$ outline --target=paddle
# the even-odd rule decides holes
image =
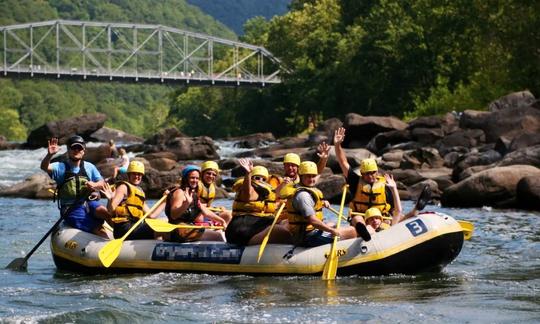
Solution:
[[[18,258],[14,259],[11,263],[6,266],[5,269],[9,269],[19,271],[27,271],[27,261],[30,257],[38,248],[45,240],[59,225],[65,218],[68,214],[68,208],[50,229],[46,233],[24,258]]]
[[[274,219],[268,231],[268,232],[261,243],[259,250],[258,255],[257,263],[259,263],[260,259],[261,258],[270,236],[272,230],[285,206],[285,203],[283,203],[278,210],[274,217]]]
[[[39,247],[46,239],[60,224],[69,214],[74,207],[83,202],[86,198],[80,200],[75,202],[72,206],[68,207],[62,214],[61,216],[39,241],[24,258],[18,258],[14,259],[11,263],[6,266],[5,269],[9,269],[19,271],[27,271],[27,261],[31,256]]]
[[[104,267],[108,268],[114,261],[119,256],[122,246],[124,240],[144,221],[147,216],[153,213],[166,198],[168,194],[168,191],[159,201],[155,203],[153,207],[138,220],[121,238],[113,240],[104,245],[101,249],[98,254],[100,260]]]
[[[340,215],[338,211],[332,207],[330,206],[328,207],[327,207],[330,211],[336,215],[336,216],[339,215],[342,217],[340,218],[346,221],[349,220],[344,215]],[[350,214],[357,215],[362,215],[362,216],[365,214],[361,213],[357,213],[353,212]]]
[[[198,225],[176,224],[171,224],[165,221],[158,219],[146,219],[145,221],[149,226],[151,228],[156,232],[162,232],[160,233],[169,232],[179,228],[186,229],[224,229],[224,226],[206,226]]]
[[[336,278],[338,263],[338,256],[336,252],[336,247],[338,239],[338,236],[334,236],[332,244],[331,249],[324,267],[322,278],[324,280],[333,280]],[[344,185],[340,208],[337,220],[336,230],[339,230],[340,225],[344,207],[345,201],[348,185]]]
[[[218,212],[227,211],[227,209],[223,209],[220,207],[208,207],[208,209],[214,212]]]
[[[460,225],[463,231],[464,239],[466,240],[470,240],[473,234],[474,230],[474,224],[470,222],[461,220],[457,220]]]

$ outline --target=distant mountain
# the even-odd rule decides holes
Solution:
[[[288,6],[291,0],[186,0],[187,2],[200,8],[206,13],[212,16],[217,20],[229,27],[239,35],[243,35],[243,25],[247,20],[256,16],[262,16],[268,19],[276,15],[282,15],[288,11]]]

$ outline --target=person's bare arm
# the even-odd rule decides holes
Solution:
[[[253,163],[250,159],[242,158],[238,160],[239,164],[243,167],[246,172],[242,186],[239,195],[239,199],[244,202],[251,201],[256,193],[251,184],[251,172],[253,169]]]
[[[336,156],[337,159],[341,169],[344,176],[347,177],[349,172],[350,166],[348,162],[344,151],[341,146],[345,138],[345,128],[341,127],[335,131],[334,138],[334,144]]]
[[[402,209],[401,202],[396,182],[391,174],[385,174],[386,184],[386,186],[390,188],[392,192],[393,196],[394,209],[393,210],[392,221],[391,225],[394,225],[400,222],[402,215]]]
[[[318,174],[321,174],[326,166],[329,156],[330,146],[325,142],[323,142],[317,146],[317,154],[319,158],[319,160],[317,164]]]

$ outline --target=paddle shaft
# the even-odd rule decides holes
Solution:
[[[333,280],[336,278],[338,263],[338,257],[336,251],[336,249],[338,238],[337,236],[334,236],[331,248],[326,262],[324,268],[322,276],[322,280]],[[337,220],[336,226],[336,230],[339,231],[342,216],[345,202],[348,185],[344,185],[340,208]]]
[[[152,228],[155,232],[169,232],[175,229],[213,229],[211,230],[218,229],[224,229],[224,226],[208,226],[200,225],[178,224],[171,224],[165,221],[158,219],[146,219],[145,221],[151,229]]]
[[[333,207],[329,206],[328,209],[336,215],[338,215],[342,217],[340,218],[346,221],[348,220],[344,215],[339,213],[339,211],[335,210]]]
[[[27,268],[27,261],[40,246],[47,238],[60,224],[63,220],[67,217],[74,207],[83,202],[87,198],[77,201],[76,203],[66,209],[55,223],[38,242],[30,251],[24,258],[18,258],[14,259],[11,263],[6,266],[6,270],[7,269],[23,270]]]
[[[257,262],[259,262],[262,256],[265,249],[265,247],[268,241],[272,231],[279,218],[280,215],[285,206],[284,202],[278,210],[274,217],[274,219],[269,229],[262,242],[259,250]]]

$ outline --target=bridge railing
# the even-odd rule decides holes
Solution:
[[[200,84],[223,86],[234,85],[263,86],[280,82],[280,61],[264,48],[248,44],[158,25],[149,25],[56,20],[52,21],[5,26],[0,27],[0,73],[5,76],[14,75],[18,76],[139,82],[150,82]]]

